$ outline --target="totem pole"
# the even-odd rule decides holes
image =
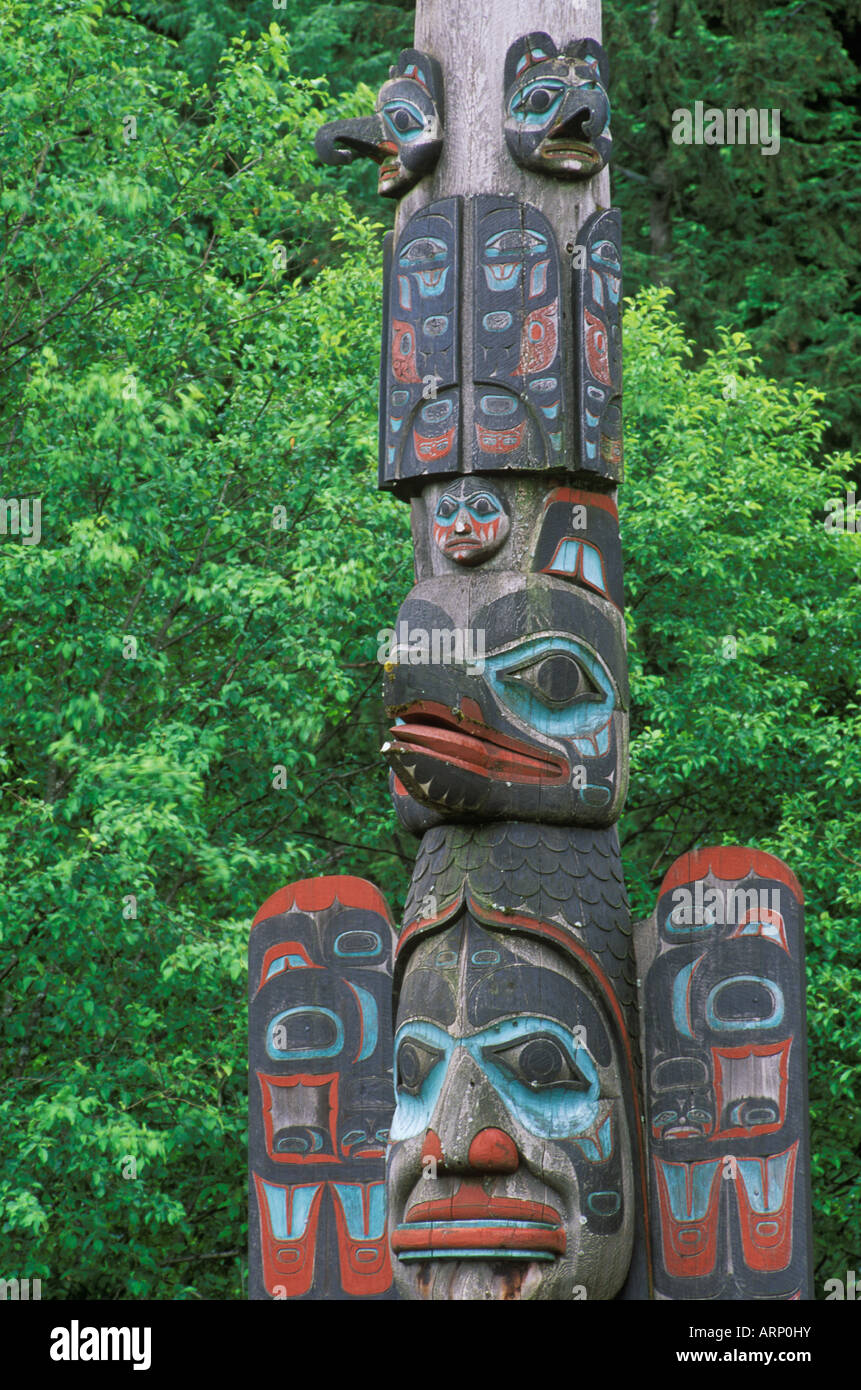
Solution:
[[[629,707],[617,487],[621,480],[621,217],[609,205],[610,110],[608,61],[600,43],[600,3],[499,0],[486,26],[465,3],[419,0],[414,48],[401,53],[369,119],[332,122],[317,135],[318,155],[333,165],[370,157],[379,167],[379,194],[401,199],[384,269],[379,486],[411,506],[416,583],[397,616],[382,686],[391,732],[383,747],[397,816],[420,843],[390,984],[391,923],[374,886],[346,876],[304,881],[281,890],[257,913],[250,943],[250,1208],[252,1297],[450,1299],[689,1299],[805,1296],[808,1255],[801,892],[780,861],[749,850],[700,850],[669,870],[654,919],[633,932],[616,828],[627,790]]]

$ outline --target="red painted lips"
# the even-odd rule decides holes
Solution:
[[[453,1196],[417,1203],[409,1209],[405,1222],[393,1232],[391,1242],[393,1252],[400,1256],[426,1252],[430,1255],[455,1250],[510,1251],[563,1255],[566,1248],[566,1235],[560,1215],[555,1208],[542,1203],[509,1197],[488,1196],[479,1184],[464,1182]]]
[[[550,754],[495,732],[477,719],[465,717],[456,721],[447,707],[429,702],[419,702],[405,710],[404,722],[393,727],[390,732],[394,741],[388,751],[402,755],[422,754],[493,780],[526,783],[560,784],[567,781],[569,773],[567,762],[563,757]],[[469,706],[481,714],[473,701],[463,701],[462,712]]]

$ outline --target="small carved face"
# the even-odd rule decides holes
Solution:
[[[508,51],[505,69],[505,136],[512,158],[521,166],[560,178],[589,178],[605,167],[611,151],[610,105],[607,93],[608,69],[604,50],[594,39],[571,41],[561,52],[546,34],[535,32],[517,40]]]
[[[510,520],[503,503],[494,492],[472,480],[464,480],[445,492],[439,501],[433,518],[433,536],[438,549],[449,558],[463,565],[475,565],[488,558],[499,550],[509,532]]]
[[[626,1278],[632,1247],[633,1157],[622,1095],[622,1061],[594,986],[586,972],[544,942],[487,931],[467,913],[458,923],[418,944],[410,958],[402,986],[395,1043],[396,1100],[388,1162],[389,1222],[395,1284],[406,1299],[610,1299]]]
[[[329,122],[317,132],[315,144],[318,155],[325,163],[337,165],[350,163],[357,157],[371,158],[379,165],[378,192],[381,196],[396,197],[403,194],[434,168],[441,152],[443,137],[443,84],[441,68],[434,58],[409,48],[401,53],[397,64],[390,69],[390,78],[379,91],[374,117]]]

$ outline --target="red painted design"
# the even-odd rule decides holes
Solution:
[[[375,1239],[364,1236],[356,1239],[350,1235],[340,1197],[334,1184],[330,1184],[336,1220],[341,1281],[344,1292],[355,1297],[366,1297],[385,1292],[390,1288],[392,1280],[389,1249],[386,1233]],[[371,1188],[385,1185],[382,1183],[351,1184],[361,1188],[365,1229],[367,1230]]]
[[[297,969],[318,969],[323,967],[311,961],[304,946],[297,942],[285,941],[272,946],[265,952],[261,966],[261,974],[258,989],[266,982],[269,968],[272,963],[280,958],[289,956],[298,957],[304,961],[304,966],[298,966],[285,962],[284,972]]]
[[[779,1158],[789,1153],[781,1202],[774,1208],[770,1207],[767,1166],[768,1160],[763,1158],[748,1160],[760,1164],[760,1181],[768,1209],[766,1213],[755,1211],[748,1198],[742,1167],[737,1167],[736,1191],[744,1256],[749,1269],[765,1272],[775,1272],[787,1268],[792,1258],[792,1229],[795,1171],[799,1144],[797,1140],[789,1149],[774,1157]]]
[[[433,1160],[436,1164],[441,1165],[445,1162],[440,1140],[437,1134],[432,1130],[428,1130],[426,1134],[422,1152],[422,1161],[429,1159]]]
[[[456,558],[462,558],[469,554],[471,550],[492,544],[498,533],[502,518],[498,516],[488,523],[477,522],[472,515],[468,517],[469,531],[458,532],[456,528],[459,520],[467,508],[463,507],[447,525],[434,524],[433,529],[434,541],[440,549]]]
[[[426,437],[413,430],[413,440],[416,453],[421,461],[428,462],[444,457],[450,452],[456,435],[457,426],[453,425],[441,435],[433,437]]]
[[[418,701],[403,712],[404,722],[391,727],[392,749],[402,753],[427,755],[480,776],[520,783],[562,784],[568,780],[570,770],[565,759],[491,730],[488,726],[468,717],[466,700],[461,705],[462,720],[454,721],[449,708],[429,701]]]
[[[468,1151],[468,1161],[471,1167],[490,1172],[515,1172],[519,1165],[519,1154],[515,1143],[506,1133],[496,1128],[488,1128],[481,1131],[473,1138]]]
[[[731,935],[731,939],[736,938],[758,936],[779,945],[789,954],[784,917],[778,910],[767,908],[748,909]],[[745,932],[743,927],[755,922],[759,929],[755,932]],[[764,929],[771,927],[771,932]]]
[[[338,1111],[338,1094],[339,1074],[276,1076],[256,1072],[261,1087],[267,1156],[275,1162],[297,1164],[341,1163],[337,1148],[336,1134]],[[329,1086],[327,1101],[327,1121],[331,1144],[331,1153],[317,1151],[305,1154],[275,1152],[273,1145],[273,1123],[272,1116],[273,1090],[300,1087],[320,1087]]]
[[[422,380],[417,371],[415,330],[408,322],[392,320],[392,336],[391,355],[393,376],[401,383],[419,384]]]
[[[520,448],[523,443],[526,427],[526,420],[510,428],[502,430],[489,429],[477,421],[475,425],[478,445],[483,452],[496,454],[510,452]]]
[[[680,885],[688,885],[700,879],[705,879],[710,872],[718,879],[729,881],[741,881],[751,877],[774,880],[784,883],[801,905],[805,898],[797,878],[783,862],[770,854],[747,847],[733,846],[706,847],[681,856],[670,868],[661,885],[659,896]]]
[[[309,913],[325,910],[339,903],[342,907],[363,909],[378,914],[391,924],[392,920],[385,898],[371,882],[349,875],[332,875],[297,881],[280,889],[266,900],[255,916],[252,927],[273,916],[296,910]]]
[[[601,456],[605,462],[615,465],[621,465],[623,457],[623,442],[620,438],[616,438],[601,434],[600,439],[600,448]]]
[[[307,1293],[313,1284],[317,1231],[324,1184],[320,1183],[313,1199],[304,1236],[293,1240],[277,1238],[273,1233],[264,1189],[260,1176],[254,1174],[260,1223],[262,1260],[264,1285],[268,1294],[275,1298],[295,1298]],[[297,1186],[285,1187],[287,1208],[287,1229],[291,1228],[291,1212],[294,1193],[298,1190]]]
[[[655,1167],[662,1232],[664,1260],[667,1272],[674,1277],[702,1277],[711,1274],[715,1267],[722,1166],[717,1161],[709,1190],[706,1213],[702,1218],[676,1219],[671,1209],[664,1167],[684,1167],[685,1176],[687,1207],[691,1211],[693,1192],[693,1170],[705,1164],[665,1164],[655,1156]]]
[[[724,1062],[731,1060],[740,1060],[750,1057],[779,1057],[779,1094],[778,1098],[779,1116],[774,1122],[746,1127],[735,1127],[716,1131],[710,1136],[714,1141],[733,1137],[746,1138],[777,1132],[785,1122],[788,1081],[788,1067],[792,1038],[774,1043],[766,1044],[750,1044],[733,1047],[715,1047],[711,1048],[715,1091],[717,1124],[723,1112],[727,1099],[725,1093]],[[738,1100],[743,1100],[744,1096],[739,1096]]]
[[[612,385],[610,373],[608,352],[609,342],[606,326],[601,318],[591,313],[588,309],[584,308],[585,336],[585,348],[589,370],[594,378],[608,386]]]
[[[548,369],[556,355],[558,344],[558,299],[554,299],[551,304],[534,310],[524,319],[521,336],[520,360],[512,376],[524,376]]]
[[[548,495],[544,503],[544,511],[553,504],[561,502],[588,507],[599,508],[609,513],[618,522],[618,509],[614,500],[606,495],[572,488],[556,488]]]
[[[549,564],[540,572],[568,578],[576,578],[585,586],[609,599],[607,575],[603,557],[599,548],[592,542],[585,542],[582,537],[566,536],[559,543]],[[596,585],[583,574],[584,546],[588,544],[591,551],[597,554],[601,568],[602,586]],[[556,561],[563,546],[568,543],[578,546],[575,571],[557,566]]]

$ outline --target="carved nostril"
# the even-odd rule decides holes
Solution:
[[[473,1139],[469,1149],[468,1160],[471,1167],[487,1171],[504,1172],[513,1172],[519,1167],[519,1157],[516,1145],[509,1135],[496,1128],[488,1128],[479,1132]]]
[[[565,134],[576,137],[585,138],[593,113],[590,107],[581,105],[569,113],[559,124],[554,134]]]

